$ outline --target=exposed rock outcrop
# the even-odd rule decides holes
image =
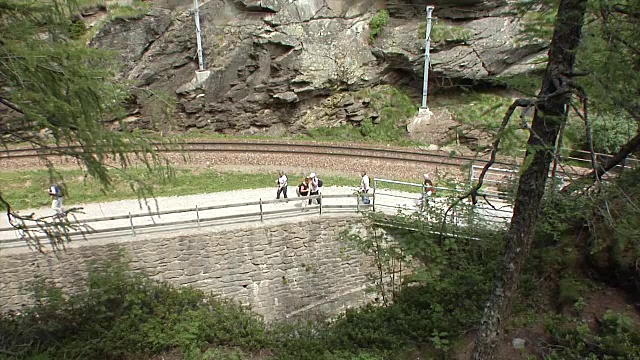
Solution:
[[[136,19],[109,22],[97,34],[90,45],[119,50],[122,55],[124,76],[141,86],[173,94],[179,99],[176,113],[177,125],[183,129],[197,128],[220,132],[239,133],[265,132],[275,125],[292,133],[313,127],[377,119],[363,103],[338,106],[332,100],[335,96],[380,84],[409,85],[419,94],[424,62],[424,41],[419,32],[424,19],[417,1],[388,1],[389,12],[395,16],[379,38],[370,45],[369,22],[372,16],[384,3],[373,0],[210,0],[201,4],[200,13],[206,73],[195,74],[198,66],[193,13],[189,11],[177,13],[153,7],[147,15]],[[465,80],[485,80],[499,75],[526,72],[533,67],[527,63],[545,50],[545,44],[517,44],[515,40],[520,25],[513,20],[497,16],[508,12],[505,0],[451,0],[436,9],[437,16],[458,21],[445,25],[462,34],[462,40],[450,35],[436,41],[432,50],[433,87]]]

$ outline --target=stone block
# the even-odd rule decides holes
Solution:
[[[277,247],[273,246],[275,247],[270,247],[264,250],[264,255],[268,256],[271,255],[278,253],[284,250],[284,248],[282,247]]]

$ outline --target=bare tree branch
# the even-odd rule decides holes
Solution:
[[[505,130],[512,115],[516,108],[521,107],[528,107],[534,105],[537,100],[530,98],[525,98],[521,99],[516,99],[509,107],[504,116],[493,143],[489,161],[484,166],[476,184],[465,193],[457,198],[447,209],[444,214],[441,227],[444,227],[446,219],[450,211],[458,205],[463,200],[471,196],[473,205],[477,204],[478,192],[483,185],[485,176],[489,169],[495,162],[499,147],[501,141]]]
[[[594,168],[594,170],[587,174],[584,178],[589,178],[600,179],[603,175],[623,162],[632,152],[640,150],[640,129],[637,134],[624,145],[621,148],[613,157],[607,158],[599,162]],[[635,113],[632,109],[626,109],[628,114],[637,121],[640,122],[640,114]]]
[[[16,105],[4,98],[0,97],[0,103],[1,103],[11,109],[22,114],[24,114],[24,112]]]

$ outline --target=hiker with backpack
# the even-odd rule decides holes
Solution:
[[[312,173],[308,176],[311,180],[310,185],[310,196],[319,195],[321,194],[321,188],[323,184],[322,180],[318,178],[316,173]],[[320,197],[319,199],[315,199],[320,206],[321,201]],[[312,204],[312,199],[309,199],[309,204]]]
[[[62,189],[56,184],[51,184],[51,185],[48,190],[49,195],[52,197],[52,208],[56,213],[56,214],[60,215],[64,212],[63,207],[63,199],[64,195]]]

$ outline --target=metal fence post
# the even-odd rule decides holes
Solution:
[[[371,203],[372,203],[372,211],[375,212],[376,193],[377,184],[377,181],[374,177],[373,188],[373,199]]]
[[[128,215],[129,215],[130,224],[133,235],[135,236],[136,234],[133,223],[131,214],[129,211]]]
[[[260,221],[263,222],[263,207],[262,200],[260,197],[259,201],[260,211]]]
[[[197,222],[199,228],[200,226],[200,221],[199,212],[198,205],[196,205],[195,210],[196,208]]]
[[[421,196],[420,211],[422,212],[426,211],[427,200],[426,197],[425,188],[424,183],[423,186],[421,188]]]
[[[322,215],[322,195],[323,194],[319,193],[319,200],[318,198],[319,202],[319,215]]]
[[[470,164],[469,181],[469,188],[473,187],[473,179],[474,167],[473,163]]]
[[[360,193],[356,193],[356,213],[359,213],[360,211]]]

